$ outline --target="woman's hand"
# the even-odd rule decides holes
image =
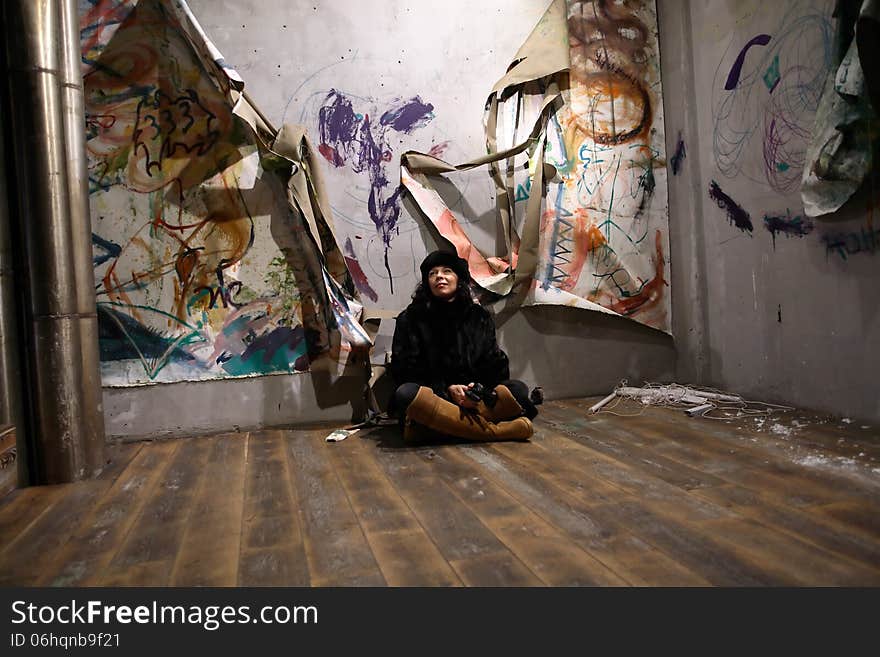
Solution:
[[[457,384],[450,385],[447,389],[447,391],[452,402],[464,408],[476,408],[478,404],[466,396],[466,391],[473,387],[473,383],[467,384],[469,385]]]

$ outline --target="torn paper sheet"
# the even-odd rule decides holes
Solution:
[[[344,440],[351,435],[360,430],[356,428],[357,429],[339,429],[335,430],[325,437],[325,442],[338,442]]]

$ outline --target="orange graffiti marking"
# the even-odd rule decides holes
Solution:
[[[645,283],[637,294],[613,301],[608,307],[623,315],[631,315],[637,311],[641,312],[649,310],[657,306],[663,297],[664,289],[667,284],[664,278],[665,259],[662,248],[662,234],[658,229],[655,234],[655,254],[654,259],[655,275],[649,282]]]

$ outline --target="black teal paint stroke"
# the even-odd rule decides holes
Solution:
[[[712,179],[709,189],[709,197],[721,208],[725,210],[730,223],[744,232],[752,233],[754,229],[749,213],[733,200],[730,196],[723,192],[717,182]]]

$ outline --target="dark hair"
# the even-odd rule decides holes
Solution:
[[[460,280],[470,281],[470,274],[468,264],[466,260],[458,256],[456,252],[441,250],[437,250],[428,254],[420,265],[423,284],[428,284],[428,275],[431,269],[435,267],[447,267],[453,270]]]
[[[412,296],[412,305],[419,308],[430,309],[434,303],[441,302],[431,292],[429,287],[422,282],[419,282]],[[473,304],[474,300],[470,285],[470,283],[459,278],[456,290],[451,301],[444,301],[441,303],[449,303],[463,307],[469,304]]]

